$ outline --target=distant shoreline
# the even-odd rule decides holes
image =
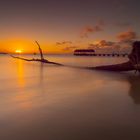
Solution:
[[[0,52],[0,55],[4,55],[9,53]]]

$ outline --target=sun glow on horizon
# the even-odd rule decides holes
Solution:
[[[7,40],[2,40],[0,43],[1,43],[0,46],[1,51],[9,53],[20,54],[28,54],[39,53],[38,47],[36,43],[34,41],[26,39],[5,39]],[[46,43],[46,41],[38,41],[44,54],[46,53],[49,54],[60,54],[71,53],[72,51],[70,47],[70,50],[68,46],[68,50],[66,45],[62,45],[62,47],[60,47],[56,46],[56,41],[52,42],[51,41]]]
[[[20,53],[18,54],[22,53],[22,50],[16,50],[15,53]]]

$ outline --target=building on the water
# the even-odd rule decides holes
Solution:
[[[77,49],[74,51],[74,55],[78,55],[81,56],[82,55],[87,56],[91,56],[95,54],[95,50],[91,49]]]

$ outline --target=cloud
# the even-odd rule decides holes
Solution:
[[[72,44],[75,44],[71,41],[63,41],[61,42],[56,42],[56,46],[58,46],[62,47],[62,50],[65,51],[72,51],[77,48],[79,47],[75,45]]]
[[[136,32],[132,31],[127,31],[125,32],[120,33],[117,35],[117,39],[121,42],[132,42],[135,38],[136,40],[137,36]]]
[[[98,53],[112,53],[116,52],[125,53],[129,53],[131,51],[132,47],[131,48],[132,44],[131,42],[116,42],[103,40],[99,40],[101,41],[98,41],[91,43],[88,44],[88,49],[96,49],[94,50]]]
[[[89,43],[89,47],[92,48],[103,48],[113,46],[117,43],[109,41],[103,40],[101,40],[93,43]]]
[[[81,38],[86,38],[90,35],[89,34],[97,32],[103,31],[103,29],[101,25],[102,24],[104,23],[99,23],[98,25],[92,26],[86,26],[83,30],[80,35]]]
[[[66,47],[62,50],[65,51],[70,51],[75,49],[79,47],[77,46],[70,46]]]
[[[117,42],[102,40],[98,41],[97,41],[93,43],[89,43],[88,48],[89,49],[96,49],[94,50],[98,53],[109,53],[118,52],[121,48],[121,46],[122,48],[121,43]]]
[[[99,44],[98,45],[103,47],[106,46],[110,46],[114,45],[114,42],[103,40],[99,41]]]
[[[56,42],[57,47],[58,46],[71,44],[73,43],[70,41],[64,41],[62,42]]]
[[[95,44],[91,43],[89,43],[88,48],[89,49],[96,49],[97,47]]]
[[[131,51],[132,47],[131,47],[134,40],[137,39],[138,36],[137,33],[131,30],[130,30],[123,32],[119,33],[116,37],[117,37],[118,41],[110,41],[104,40],[94,41],[93,43],[89,43],[88,46],[89,49],[95,49],[96,51],[109,53],[109,52],[113,53],[111,52],[123,52],[127,53],[125,52],[129,53]]]

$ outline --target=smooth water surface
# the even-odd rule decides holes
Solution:
[[[99,71],[94,71],[82,69],[44,64],[37,62],[28,62],[11,58],[10,56],[2,55],[0,57],[0,130],[0,140],[140,140],[140,77],[132,72],[115,73]],[[65,56],[50,55],[45,57],[49,59],[49,60],[72,66],[94,66],[98,65],[119,63],[127,61],[127,58],[95,57],[87,57]],[[22,57],[32,58],[33,56],[29,55]]]

